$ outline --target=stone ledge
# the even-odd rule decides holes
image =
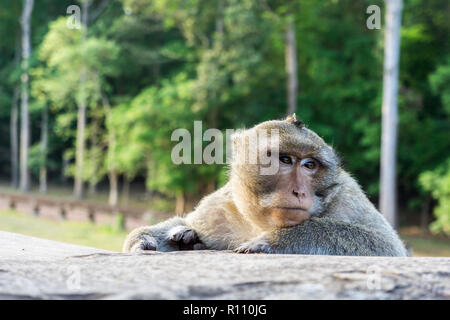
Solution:
[[[285,255],[242,255],[224,251],[184,251],[168,253],[125,254],[51,241],[4,232],[0,232],[0,299],[450,299],[450,258],[406,258]]]

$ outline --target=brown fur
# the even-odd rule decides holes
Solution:
[[[195,230],[203,247],[220,250],[231,249],[243,252],[334,254],[357,255],[384,255],[405,256],[406,252],[396,233],[368,199],[353,178],[341,168],[340,162],[334,151],[315,133],[307,128],[292,115],[285,120],[264,122],[250,129],[238,132],[233,138],[234,142],[242,142],[237,149],[235,156],[239,156],[243,152],[250,152],[274,154],[286,154],[296,161],[294,165],[280,163],[280,169],[276,175],[261,175],[259,170],[263,166],[260,162],[251,164],[235,161],[231,164],[229,181],[225,186],[204,198],[193,212],[189,213],[184,220],[169,220],[165,225],[157,230],[169,230],[174,225],[183,224],[187,230]],[[124,245],[124,251],[135,251],[134,248],[156,247],[156,250],[167,251],[174,249],[173,242],[155,241],[156,245],[145,245],[149,236],[154,238],[170,240],[167,236],[161,236],[161,231],[157,231],[156,227],[147,227],[130,235]],[[280,139],[279,147],[270,145],[251,145],[246,138],[256,132],[264,131],[270,135],[272,129],[278,130]],[[318,165],[313,169],[309,169],[300,164],[306,159],[314,159]]]

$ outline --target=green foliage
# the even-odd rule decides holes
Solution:
[[[79,106],[83,97],[87,99],[89,116],[91,120],[87,130],[87,149],[85,153],[83,179],[92,185],[96,185],[106,174],[108,165],[105,166],[105,160],[104,156],[108,131],[103,130],[107,110],[103,110],[104,97],[109,88],[105,78],[115,76],[118,71],[115,62],[119,54],[119,48],[113,41],[102,38],[90,37],[83,41],[81,35],[82,30],[72,29],[67,28],[65,18],[60,18],[50,24],[50,29],[39,48],[39,56],[45,66],[36,68],[33,72],[35,79],[33,83],[33,92],[35,97],[48,101],[57,113],[55,133],[60,133],[62,139],[69,139],[75,136],[74,124],[76,120],[76,112],[73,107]],[[74,169],[73,164],[68,170],[69,174],[74,175]],[[84,76],[85,81],[81,82]]]
[[[435,233],[441,232],[450,235],[450,157],[443,165],[433,170],[427,171],[421,174],[419,178],[419,181],[423,189],[431,193],[434,199],[438,200],[438,204],[434,209],[434,214],[436,219],[430,226],[430,230]]]
[[[37,174],[38,173],[40,168],[46,166],[46,156],[42,151],[41,146],[38,144],[32,146],[29,150],[29,154],[28,165],[33,173]]]
[[[96,102],[101,99],[101,95],[102,88],[105,84],[104,77],[113,76],[118,71],[114,63],[119,53],[119,48],[112,41],[101,38],[90,37],[84,42],[81,37],[81,30],[67,28],[65,18],[61,18],[51,23],[50,28],[41,45],[39,51],[39,57],[47,66],[45,72],[39,72],[40,77],[35,80],[35,85],[39,87],[48,95],[50,100],[57,106],[63,106],[72,103],[80,104],[81,95],[85,94],[90,104],[93,108]],[[84,74],[86,78],[85,89],[80,84]]]
[[[429,80],[434,94],[440,95],[442,103],[446,113],[450,115],[450,55],[448,55],[446,60],[446,64],[439,66],[434,73],[430,75]]]
[[[438,204],[434,209],[434,214],[436,219],[430,226],[430,230],[435,233],[442,232],[450,236],[450,156],[443,163],[432,170],[428,170],[419,175],[419,183],[423,190],[430,192],[434,199],[438,200]],[[443,105],[444,111],[447,115],[450,115],[450,56],[447,56],[446,63],[438,67],[434,73],[429,76],[429,80],[434,94],[439,95]],[[442,124],[446,127],[446,138],[442,138],[448,140],[448,133],[449,125],[447,121]]]
[[[223,165],[174,165],[170,158],[172,147],[177,143],[169,140],[174,129],[184,128],[192,132],[193,120],[202,120],[204,130],[211,128],[222,130],[249,126],[265,120],[284,117],[286,110],[285,34],[287,22],[294,21],[297,42],[299,91],[297,114],[309,127],[317,132],[342,155],[346,169],[353,173],[374,202],[379,192],[379,176],[384,20],[380,31],[366,29],[367,7],[373,3],[384,9],[384,1],[327,0],[323,1],[247,0],[128,0],[110,1],[105,11],[89,24],[87,39],[83,41],[82,30],[67,28],[64,13],[71,1],[42,0],[42,5],[36,6],[33,13],[31,75],[32,148],[30,154],[30,165],[35,170],[54,161],[53,171],[60,170],[62,157],[70,161],[67,174],[73,175],[74,167],[77,112],[84,93],[87,101],[86,144],[83,179],[93,185],[106,180],[107,172],[113,170],[129,180],[146,179],[147,187],[172,198],[180,194],[201,196],[211,185],[222,186],[227,180],[227,167]],[[401,205],[416,211],[424,200],[424,188],[419,176],[432,177],[433,168],[443,167],[449,157],[450,66],[448,32],[450,24],[447,14],[450,4],[447,0],[405,0],[402,21],[399,96],[398,185]],[[21,67],[14,60],[21,9],[20,2],[15,2],[0,13],[0,120],[0,146],[6,151],[9,145],[9,118],[14,87],[19,83]],[[49,109],[49,150],[44,158],[38,145],[40,116],[43,105]],[[9,152],[0,152],[2,176],[9,175]],[[99,1],[92,1],[90,13],[94,12]],[[85,88],[80,87],[82,74],[86,75]],[[439,209],[444,197],[439,195]]]
[[[183,73],[172,79],[163,81],[160,88],[149,87],[131,101],[129,107],[125,113],[125,117],[119,112],[123,109],[116,109],[116,121],[118,130],[128,130],[122,137],[124,142],[118,142],[118,155],[124,168],[130,167],[140,159],[144,160],[148,170],[147,181],[148,187],[174,194],[180,191],[194,191],[196,184],[193,178],[204,168],[198,168],[191,166],[176,166],[171,159],[171,150],[174,144],[169,140],[174,129],[181,128],[191,128],[196,115],[190,111],[192,86],[192,81],[188,80]],[[126,141],[133,141],[131,147]],[[164,112],[170,108],[170,113]]]

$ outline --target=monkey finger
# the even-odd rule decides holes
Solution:
[[[185,244],[189,244],[198,242],[198,237],[195,231],[191,230],[187,230],[189,231],[184,232],[183,237],[183,241]]]
[[[239,253],[249,254],[260,253],[269,253],[271,252],[269,244],[263,241],[250,241],[252,242],[245,243],[240,246],[234,250],[234,252]]]
[[[249,247],[248,247],[244,245],[241,246],[233,250],[236,253],[243,253],[245,254],[252,253]]]
[[[156,251],[157,246],[157,242],[155,238],[154,238],[150,236],[146,235],[141,238],[131,247],[130,252],[134,252],[151,251]]]
[[[249,253],[247,248],[239,247],[235,249],[234,248],[233,252],[238,253],[245,253],[243,254]]]
[[[198,242],[199,242],[199,240],[196,232],[193,230],[185,226],[177,226],[169,230],[168,236],[171,241],[177,242],[181,242],[185,244],[194,244]]]
[[[193,246],[193,250],[205,250],[206,248],[206,246],[202,243],[199,242],[199,243],[194,244]]]

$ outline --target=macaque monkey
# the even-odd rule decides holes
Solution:
[[[184,218],[176,217],[153,226],[137,228],[128,235],[123,248],[124,253],[146,250],[168,251],[190,249],[234,250],[239,253],[283,253],[306,254],[386,256],[407,256],[406,249],[394,230],[368,199],[357,183],[341,166],[339,159],[332,148],[293,115],[284,120],[267,121],[247,130],[238,131],[233,137],[233,160],[230,165],[229,180],[223,187],[202,199],[198,206]],[[252,157],[258,161],[249,161]]]

